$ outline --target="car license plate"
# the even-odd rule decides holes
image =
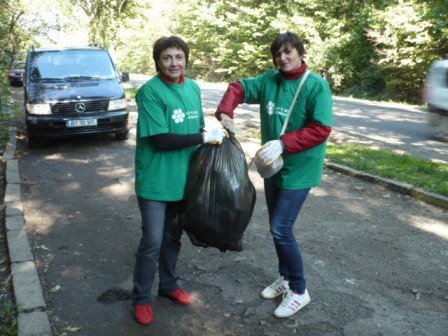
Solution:
[[[66,121],[66,126],[69,128],[77,127],[92,126],[97,126],[97,119],[81,119],[79,120],[70,120]]]

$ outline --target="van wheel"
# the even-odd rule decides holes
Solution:
[[[123,141],[128,139],[129,137],[129,131],[125,131],[127,132],[117,133],[115,135],[116,140]]]

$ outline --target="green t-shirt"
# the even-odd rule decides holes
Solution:
[[[262,143],[278,139],[292,101],[301,79],[293,80],[285,80],[279,71],[270,70],[257,77],[240,80],[244,88],[245,94],[245,103],[252,104],[260,104],[261,131]],[[310,73],[303,86],[291,114],[285,133],[300,129],[310,122],[317,123],[326,126],[332,126],[332,95],[328,83],[320,76],[314,73]],[[282,170],[271,178],[278,186],[285,189],[299,189],[310,188],[321,184],[327,143],[325,142],[306,151],[289,154],[283,153],[284,166]]]
[[[198,146],[193,146],[175,150],[169,150],[161,151],[156,148],[150,136],[166,133],[185,134],[198,134],[205,125],[199,86],[193,80],[186,78],[184,84],[173,84],[164,82],[159,76],[155,76],[141,87],[137,92],[136,97],[138,108],[137,139],[135,161],[135,189],[138,196],[146,199],[162,201],[175,201],[183,199],[190,158]]]

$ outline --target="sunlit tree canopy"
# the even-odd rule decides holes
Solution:
[[[300,35],[307,48],[306,62],[313,71],[320,73],[327,78],[336,94],[375,99],[418,102],[419,91],[430,64],[448,53],[448,0],[278,0],[268,1],[246,0],[168,0],[164,1],[146,0],[63,0],[59,1],[41,0],[0,0],[1,9],[0,16],[0,66],[5,69],[12,61],[23,59],[30,47],[100,44],[110,49],[121,68],[129,71],[152,74],[155,70],[152,58],[152,45],[157,38],[164,35],[179,35],[189,43],[191,50],[189,76],[214,81],[230,81],[249,76],[254,76],[273,66],[269,51],[270,43],[278,33],[290,30]]]

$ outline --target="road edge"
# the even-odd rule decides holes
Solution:
[[[5,211],[5,224],[10,264],[15,300],[18,311],[18,336],[52,336],[51,324],[47,312],[41,284],[28,238],[21,197],[21,182],[18,161],[15,155],[16,151],[17,133],[16,127],[9,127],[9,139],[3,156],[6,162],[6,187],[4,199]]]
[[[353,169],[343,165],[333,163],[330,161],[326,161],[325,166],[330,169],[379,185],[380,185],[390,190],[403,194],[408,195],[425,202],[442,208],[448,209],[448,197],[434,193],[428,192],[422,189],[406,183],[398,182],[399,181],[384,178]]]

